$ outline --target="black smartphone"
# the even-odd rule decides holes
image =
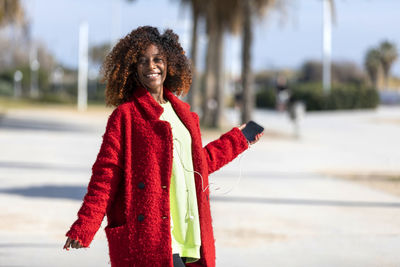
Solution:
[[[264,128],[258,124],[253,121],[249,121],[243,129],[241,130],[244,135],[249,142],[251,142],[255,140],[256,135],[262,133],[264,130]]]

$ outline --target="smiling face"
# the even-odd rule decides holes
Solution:
[[[137,69],[138,79],[141,84],[148,90],[152,93],[158,93],[162,91],[164,80],[165,82],[167,71],[167,64],[164,54],[163,56],[157,47],[151,43],[147,48],[143,54],[139,56],[137,63]]]

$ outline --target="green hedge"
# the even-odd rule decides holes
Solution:
[[[0,96],[12,96],[14,93],[13,83],[6,80],[0,80]]]
[[[292,86],[292,94],[291,101],[303,101],[306,105],[307,111],[320,110],[333,110],[356,109],[369,109],[378,107],[379,101],[379,96],[376,89],[350,84],[337,85],[333,86],[329,93],[324,94],[321,83],[299,83]],[[256,106],[262,108],[275,108],[275,90],[270,88],[267,90],[260,90],[256,95]]]
[[[256,107],[265,108],[275,108],[276,104],[276,93],[274,89],[272,88],[264,88],[263,90],[259,90],[256,94]]]

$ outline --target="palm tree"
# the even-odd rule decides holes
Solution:
[[[221,119],[224,105],[223,101],[224,97],[223,78],[223,61],[224,33],[227,32],[235,34],[241,32],[243,41],[242,62],[242,78],[243,92],[242,115],[242,121],[248,121],[251,116],[251,111],[254,104],[253,94],[251,88],[251,61],[250,52],[252,40],[252,31],[254,14],[259,17],[265,16],[266,10],[278,1],[272,0],[220,0],[216,1],[210,0],[197,1],[181,0],[192,5],[192,13],[194,9],[198,10],[198,15],[205,19],[208,39],[206,57],[205,82],[205,86],[203,94],[202,108],[203,112],[202,117],[202,123],[207,126],[214,127],[219,127],[221,123]],[[195,39],[192,36],[192,46]],[[280,0],[279,3],[283,3],[285,0]]]
[[[379,50],[380,52],[380,58],[382,66],[385,81],[385,85],[386,89],[388,88],[388,84],[389,80],[391,66],[392,66],[394,62],[398,57],[398,53],[395,44],[388,42],[390,41],[385,41],[380,44]]]
[[[366,68],[369,77],[372,83],[375,88],[378,88],[378,81],[379,73],[381,69],[381,55],[379,50],[374,48],[373,48],[369,50],[368,49],[365,59],[364,64]]]
[[[237,31],[238,27],[237,18],[240,13],[240,0],[224,0],[214,1],[210,0],[201,2],[206,5],[203,15],[205,19],[208,38],[206,57],[205,84],[203,95],[203,110],[202,123],[207,126],[215,128],[220,127],[224,104],[224,86],[223,88],[224,78],[223,51],[224,43],[224,33]]]
[[[196,108],[195,104],[196,95],[199,88],[199,81],[197,67],[198,41],[198,26],[201,15],[204,15],[204,11],[205,7],[204,2],[206,1],[196,0],[181,0],[183,5],[187,5],[190,7],[192,15],[192,23],[191,44],[190,55],[192,71],[192,83],[191,88],[188,94],[188,98],[187,99],[189,104],[194,108]]]
[[[203,95],[203,101],[202,105],[203,107],[202,122],[205,126],[214,127],[219,127],[220,119],[220,113],[222,104],[219,98],[221,95],[222,88],[220,87],[222,78],[220,74],[224,72],[220,69],[223,68],[222,57],[221,53],[223,45],[223,20],[218,15],[218,1],[209,1],[206,12],[206,26],[208,38],[206,57],[205,84]]]
[[[21,24],[25,23],[25,17],[23,8],[20,0],[0,0],[0,26],[4,26],[4,25],[12,23]]]
[[[274,0],[241,0],[242,8],[242,20],[243,18],[242,27],[242,71],[241,75],[242,87],[241,119],[241,122],[244,123],[248,122],[251,118],[254,104],[254,95],[252,86],[251,57],[250,51],[252,46],[253,26],[254,15],[260,18],[266,14],[266,12],[277,2]],[[278,4],[282,4],[284,2],[279,0]],[[276,7],[283,7],[280,5]]]

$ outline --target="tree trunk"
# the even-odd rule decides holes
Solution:
[[[216,55],[215,50],[216,30],[215,27],[211,27],[208,33],[208,39],[206,57],[205,81],[205,86],[203,94],[202,109],[202,124],[206,126],[211,126],[210,117],[212,112],[213,106],[213,91],[215,88],[215,74],[213,70],[213,59]]]
[[[389,71],[387,67],[385,65],[383,69],[384,77],[384,86],[385,88],[383,89],[388,90],[389,88]]]
[[[199,87],[199,83],[198,74],[196,66],[197,60],[197,50],[198,46],[197,42],[198,32],[198,23],[199,17],[198,10],[197,12],[193,6],[192,9],[192,27],[191,48],[191,53],[190,58],[191,56],[192,77],[192,81],[191,88],[188,94],[188,102],[194,110],[195,108],[196,110],[196,105],[195,101],[197,93]]]
[[[373,85],[375,89],[378,89],[379,84],[378,81],[378,76],[379,70],[376,71],[372,73],[371,71],[370,76],[371,80]]]
[[[211,122],[211,127],[215,128],[219,128],[221,126],[221,122],[223,113],[224,101],[224,67],[223,69],[224,63],[223,49],[224,45],[224,36],[222,23],[218,23],[216,38],[215,43],[215,55],[213,59],[214,62],[212,66],[214,70],[213,72],[215,76],[215,81],[214,100],[216,105],[212,115]]]
[[[242,38],[242,76],[241,74],[242,86],[241,121],[242,123],[246,123],[251,119],[254,102],[252,83],[251,64],[251,56],[252,32],[252,25],[251,16],[252,14],[251,9],[252,1],[243,1],[244,3],[243,10],[244,18]]]

